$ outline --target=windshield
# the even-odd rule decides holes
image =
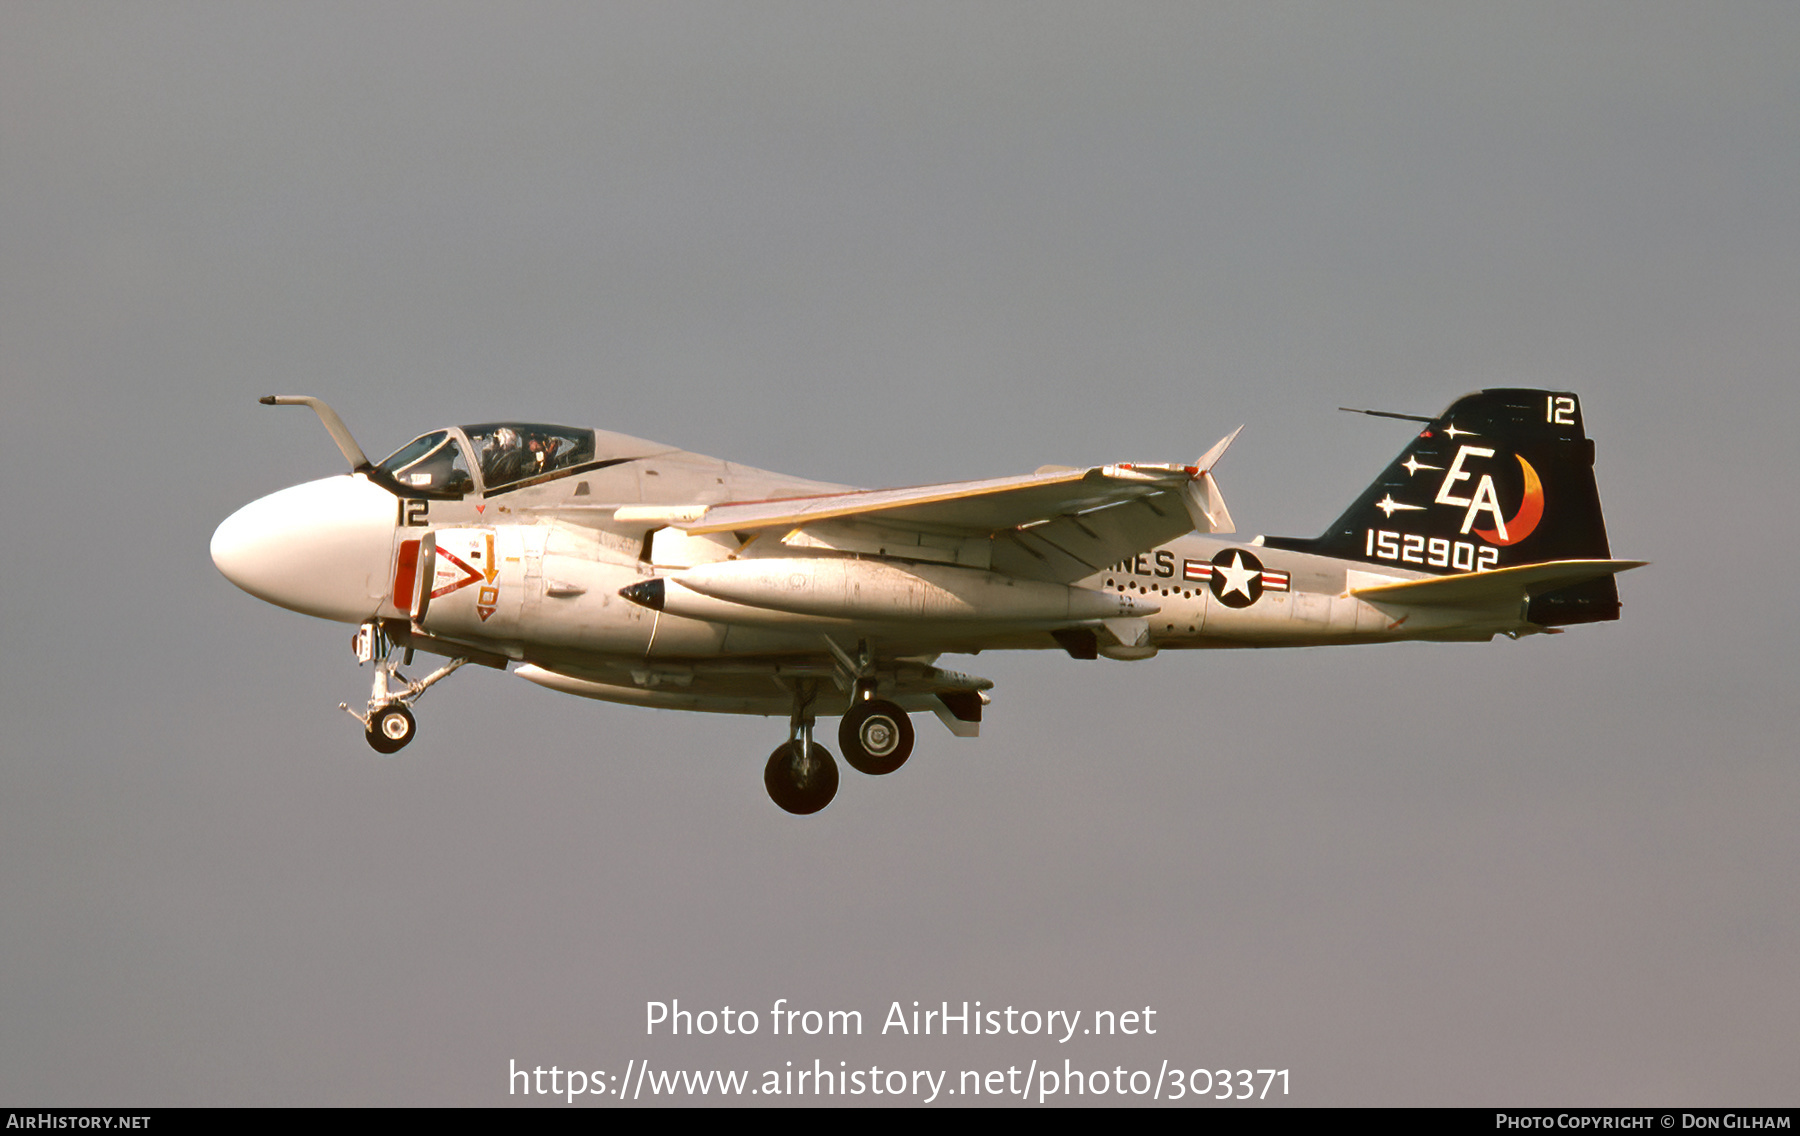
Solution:
[[[417,438],[380,463],[378,468],[389,475],[403,489],[433,496],[459,496],[473,489],[473,480],[459,444],[449,431],[437,431]]]
[[[530,423],[490,423],[463,427],[476,453],[485,490],[491,492],[497,489],[544,479],[594,461],[595,438],[593,430]]]

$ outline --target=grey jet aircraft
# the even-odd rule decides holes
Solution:
[[[1000,649],[1058,649],[1077,659],[1144,660],[1164,649],[1297,646],[1514,637],[1619,617],[1615,574],[1642,562],[1611,559],[1579,400],[1569,392],[1502,388],[1464,396],[1437,417],[1384,414],[1422,424],[1400,455],[1320,537],[1239,540],[1212,471],[1236,432],[1191,464],[1046,467],[1024,476],[867,491],[800,479],[591,428],[497,421],[427,432],[374,464],[330,407],[311,396],[267,396],[265,404],[311,406],[352,468],[249,503],[218,526],[210,547],[216,567],[239,588],[274,605],[357,626],[353,649],[374,671],[365,711],[344,705],[378,753],[394,754],[416,736],[412,707],[426,690],[468,662],[504,669],[552,690],[634,706],[788,717],[788,736],[765,763],[765,789],[781,809],[805,815],[827,806],[839,786],[835,759],[813,737],[815,718],[839,716],[838,746],[854,769],[877,776],[898,770],[914,748],[913,713],[932,712],[958,737],[976,735],[992,683],[936,664],[940,656]],[[449,660],[421,680],[404,677],[416,651]]]

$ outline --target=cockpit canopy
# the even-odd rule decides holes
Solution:
[[[593,431],[552,425],[517,423],[491,423],[464,427],[464,431],[478,454],[483,484],[487,492],[519,483],[540,479],[593,461],[595,456],[595,436]]]
[[[416,438],[377,465],[377,477],[401,495],[456,499],[475,491],[487,494],[554,479],[589,466],[595,461],[595,434],[592,430],[537,423],[496,422],[436,431]]]

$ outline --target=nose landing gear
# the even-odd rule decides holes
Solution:
[[[426,690],[468,662],[466,658],[453,659],[420,681],[407,680],[392,658],[395,646],[378,624],[371,622],[361,626],[352,642],[359,662],[373,662],[376,668],[366,713],[357,713],[345,702],[338,706],[364,725],[366,742],[379,753],[388,755],[398,752],[416,737],[416,722],[409,708]],[[399,690],[390,690],[389,676],[403,684]],[[411,663],[411,648],[405,652],[405,661]]]

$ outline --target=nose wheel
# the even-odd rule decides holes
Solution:
[[[453,659],[420,681],[410,681],[400,674],[392,657],[395,647],[377,623],[362,625],[353,641],[353,648],[360,662],[374,662],[375,672],[366,712],[358,713],[342,702],[339,707],[364,725],[366,742],[377,752],[385,755],[395,753],[410,743],[416,735],[416,721],[409,708],[427,689],[464,665],[468,659]],[[398,690],[389,688],[390,677],[401,684]],[[411,648],[405,653],[410,663]]]
[[[397,752],[411,741],[416,733],[416,725],[413,715],[404,705],[393,704],[373,714],[366,730],[366,738],[370,746],[380,753],[389,754]]]

